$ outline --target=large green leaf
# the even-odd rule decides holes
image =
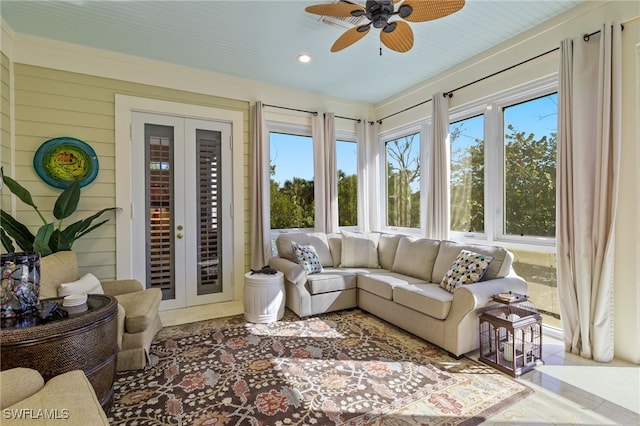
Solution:
[[[2,179],[4,183],[10,191],[18,197],[21,201],[37,210],[37,206],[33,203],[32,197],[29,191],[16,181],[9,177],[4,175],[2,167],[0,168],[0,172]]]
[[[106,208],[99,211],[91,216],[79,221],[81,224],[80,228],[77,231],[78,234],[76,238],[80,238],[81,236],[86,234],[108,221],[108,219],[97,224],[91,227],[92,222],[103,214],[109,211],[119,209],[116,207],[112,207],[110,208]]]
[[[15,252],[15,248],[13,244],[13,241],[1,227],[0,230],[0,239],[2,244],[6,251],[6,252],[10,253]]]
[[[40,227],[37,232],[35,238],[33,246],[34,251],[38,252],[42,256],[46,256],[52,253],[52,251],[49,246],[49,242],[50,238],[54,231],[54,224],[50,223]]]
[[[56,201],[53,212],[55,218],[59,220],[68,217],[76,211],[80,197],[80,185],[78,181],[74,181],[62,192]]]
[[[4,210],[0,209],[0,227],[5,231],[8,236],[12,238],[23,251],[33,251],[33,244],[35,237],[26,226],[19,222]]]

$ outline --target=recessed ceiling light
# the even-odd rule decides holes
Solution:
[[[311,60],[311,56],[308,54],[304,53],[299,55],[298,56],[297,58],[299,62],[304,63],[309,63]]]

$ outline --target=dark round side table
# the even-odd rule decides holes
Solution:
[[[117,302],[115,298],[103,295],[89,295],[87,301],[87,311],[70,314],[65,318],[42,322],[35,314],[14,319],[3,319],[0,331],[0,369],[5,370],[17,367],[31,368],[39,371],[46,381],[62,373],[78,369],[83,370],[91,383],[102,407],[107,412],[113,401],[113,384],[116,376],[117,340]],[[45,299],[62,305],[63,298]]]

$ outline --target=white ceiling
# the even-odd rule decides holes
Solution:
[[[381,57],[378,30],[372,29],[364,39],[338,53],[329,53],[330,46],[346,29],[319,22],[318,16],[307,13],[304,8],[311,4],[329,3],[336,0],[300,1],[296,0],[280,1],[176,1],[117,1],[95,0],[49,1],[1,0],[0,14],[14,31],[188,66],[316,92],[330,96],[374,104],[415,85],[467,59],[580,4],[585,0],[468,0],[462,10],[439,20],[410,24],[414,32],[415,42],[413,49],[406,53],[397,53],[383,47]],[[309,64],[298,64],[296,57],[303,52],[311,54],[313,58]]]

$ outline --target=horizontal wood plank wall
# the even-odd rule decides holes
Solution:
[[[11,154],[11,91],[10,68],[10,61],[6,55],[0,53],[0,164],[3,168],[4,172],[8,174],[11,170],[11,163],[12,159]],[[0,203],[1,208],[7,211],[11,212],[11,198],[9,190],[3,189],[1,194]],[[0,248],[0,251],[4,252],[4,248]]]
[[[120,94],[217,108],[244,112],[243,139],[244,164],[234,166],[243,168],[245,209],[244,216],[244,228],[249,231],[248,173],[249,105],[247,101],[237,100],[94,76],[16,63],[14,67],[15,101],[15,153],[16,179],[31,191],[36,203],[46,218],[53,218],[51,211],[60,191],[45,184],[38,177],[33,167],[33,157],[38,147],[48,139],[65,136],[72,137],[85,141],[95,150],[99,160],[99,172],[95,181],[82,189],[82,197],[76,214],[65,220],[67,224],[90,215],[101,209],[115,205],[115,177],[117,160],[115,156],[115,95]],[[116,258],[115,223],[113,219],[105,225],[77,241],[73,247],[78,253],[80,273],[90,272],[103,279],[113,279],[116,275]],[[19,202],[16,216],[35,229],[41,222],[31,208]],[[245,268],[249,267],[249,238],[246,237]]]

